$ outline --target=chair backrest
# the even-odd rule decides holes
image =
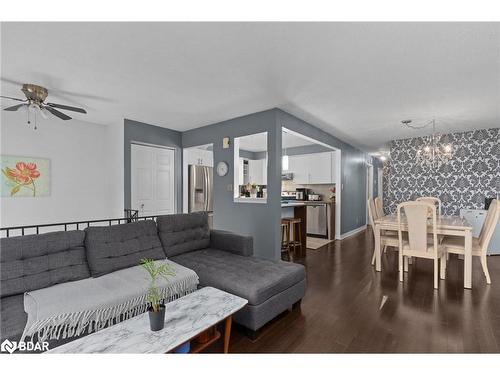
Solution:
[[[438,215],[441,215],[441,202],[439,198],[431,197],[420,197],[415,200],[421,202],[426,202],[431,203],[434,205],[436,205],[437,203]]]
[[[383,208],[383,203],[381,197],[376,197],[374,200],[375,209],[378,218],[385,216],[385,214]]]
[[[367,201],[368,213],[369,218],[369,222],[373,229],[374,229],[374,224],[375,220],[379,217],[376,216],[374,202],[372,201],[374,200],[369,198]]]
[[[434,204],[423,201],[416,202],[405,202],[397,205],[398,229],[400,248],[402,247],[402,230],[403,226],[402,217],[402,212],[403,210],[406,217],[408,229],[409,246],[412,251],[416,251],[427,252],[428,246],[427,233],[428,235],[428,222],[429,212],[431,212],[431,216],[433,239],[433,249],[436,255],[437,253],[437,245],[438,245],[436,229],[437,225],[437,216]]]
[[[479,243],[483,254],[486,254],[487,248],[488,250],[489,243],[492,237],[499,219],[500,211],[500,201],[496,199],[493,199],[489,207],[487,215],[482,227],[479,237]]]

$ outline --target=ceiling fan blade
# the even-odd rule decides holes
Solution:
[[[47,105],[48,106],[44,106],[44,108],[55,116],[58,117],[63,120],[69,120],[72,118],[67,115]]]
[[[28,104],[17,104],[19,105],[15,105],[10,107],[4,108],[4,110],[9,111],[16,111],[20,108]]]
[[[53,108],[57,108],[67,110],[73,111],[81,113],[87,113],[85,109],[81,108],[64,105],[53,103],[47,103],[47,106],[49,106]]]
[[[26,99],[22,99],[6,96],[4,96],[0,95],[0,98],[2,98],[18,101],[24,102],[28,101]]]

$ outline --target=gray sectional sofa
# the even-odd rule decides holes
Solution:
[[[194,213],[161,216],[155,221],[143,221],[106,227],[90,227],[82,231],[55,232],[44,234],[5,238],[0,239],[0,327],[1,339],[19,340],[26,323],[23,300],[24,292],[48,287],[57,284],[99,276],[138,264],[139,260],[145,257],[159,259],[166,257],[170,260],[193,270],[199,275],[200,287],[212,286],[245,298],[249,301],[248,305],[234,316],[234,320],[254,333],[266,323],[301,300],[305,293],[306,285],[305,268],[301,265],[279,261],[271,261],[253,257],[253,238],[216,230],[209,230],[207,213]]]
[[[278,261],[271,261],[253,257],[253,241],[251,237],[243,236],[223,231],[209,230],[207,214],[184,214],[163,216],[157,218],[158,232],[168,259],[193,270],[199,275],[200,287],[211,286],[245,298],[249,301],[247,306],[235,315],[234,321],[255,332],[272,319],[300,300],[305,295],[306,283],[305,268],[301,265],[293,263]]]

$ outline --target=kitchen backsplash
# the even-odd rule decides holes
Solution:
[[[328,200],[330,193],[329,189],[336,184],[308,184],[304,185],[296,184],[292,181],[282,181],[282,191],[295,191],[296,188],[307,188],[316,194],[320,194],[322,200]]]

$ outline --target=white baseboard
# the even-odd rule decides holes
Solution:
[[[342,240],[349,237],[359,233],[363,231],[367,228],[367,225],[364,225],[348,232],[341,234],[339,239]]]

